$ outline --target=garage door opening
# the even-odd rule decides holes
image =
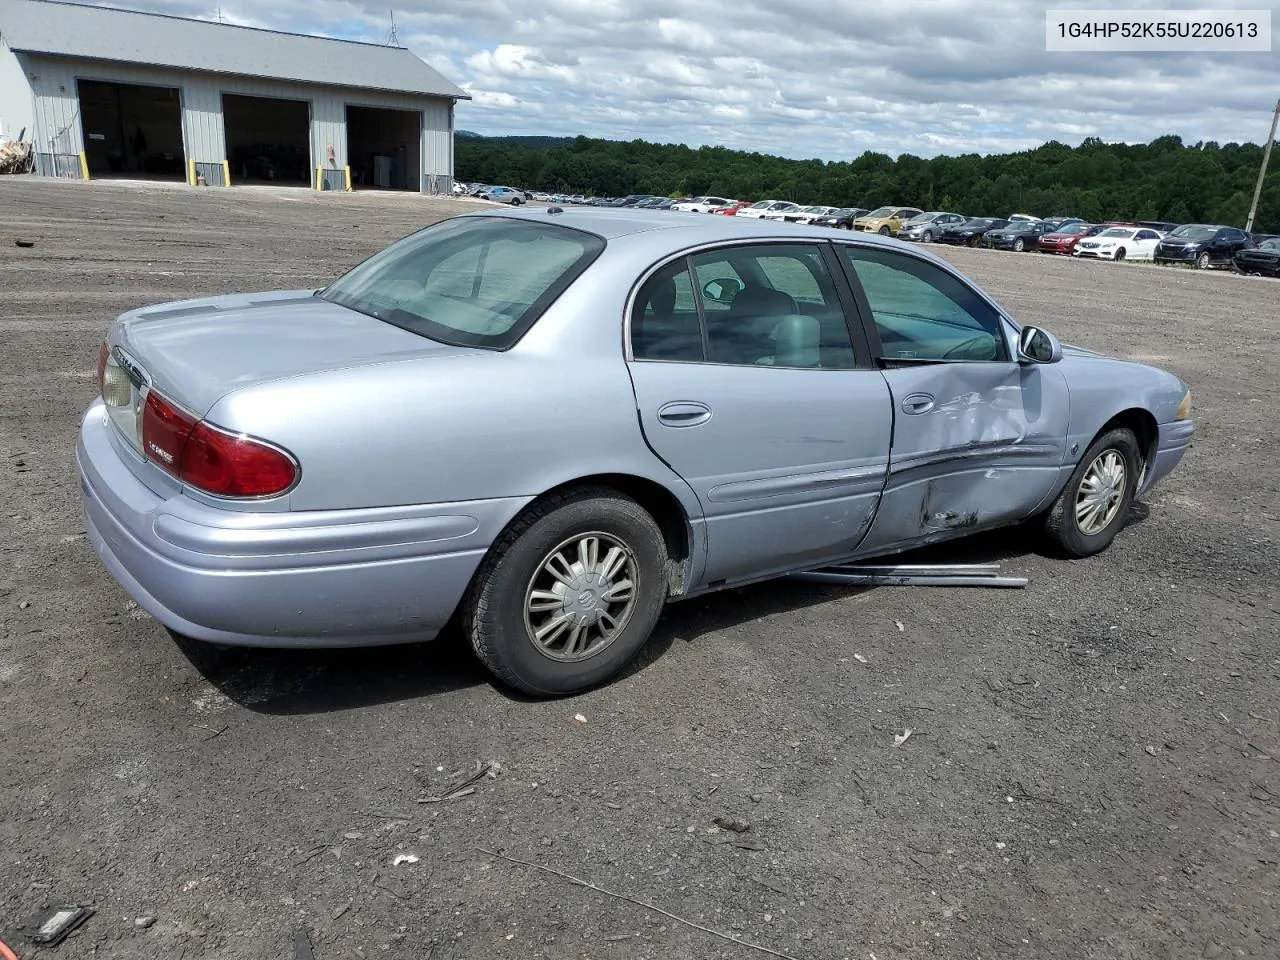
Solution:
[[[252,183],[311,186],[310,105],[307,101],[223,94],[222,100],[227,154],[233,184]]]
[[[77,84],[86,159],[91,178],[119,177],[176,180],[186,180],[180,91],[175,88],[79,80]]]
[[[351,167],[353,188],[367,188],[417,191],[421,189],[420,155],[421,133],[421,113],[409,111],[347,105],[346,112],[349,163]]]

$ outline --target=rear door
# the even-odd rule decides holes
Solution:
[[[855,300],[868,316],[867,333],[892,395],[895,422],[888,476],[878,514],[861,552],[898,549],[1024,518],[1050,497],[1064,460],[1070,404],[1064,377],[1056,365],[1020,364],[1012,358],[1006,324],[994,306],[961,278],[934,263],[908,253],[843,243],[836,245],[855,289]]]
[[[837,288],[839,268],[825,243],[736,244],[682,256],[655,270],[639,287],[629,321],[628,363],[643,431],[652,450],[687,481],[701,501],[707,530],[708,558],[702,585],[719,585],[822,564],[852,554],[867,534],[887,471],[892,414],[888,386],[872,365],[860,325],[848,323]]]

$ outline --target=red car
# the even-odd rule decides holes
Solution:
[[[1042,235],[1038,238],[1037,248],[1041,253],[1071,255],[1079,241],[1087,237],[1092,237],[1106,229],[1111,225],[1097,225],[1077,222],[1069,224],[1054,232]]]
[[[751,201],[737,200],[726,206],[717,208],[711,211],[714,214],[730,216],[735,216],[738,211],[752,205]]]

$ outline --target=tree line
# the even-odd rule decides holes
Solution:
[[[742,199],[785,199],[800,203],[873,208],[887,204],[902,204],[979,216],[1027,212],[1041,216],[1068,215],[1090,220],[1159,220],[1244,225],[1263,152],[1261,145],[1207,142],[1188,145],[1172,134],[1145,144],[1108,143],[1090,137],[1075,148],[1053,140],[1031,150],[999,155],[970,154],[924,158],[905,153],[897,158],[870,150],[850,161],[795,160],[715,146],[693,147],[640,140],[616,141],[588,138],[494,137],[460,134],[454,152],[457,179],[557,192],[612,196],[642,193],[669,196],[713,195]],[[1254,227],[1255,231],[1280,233],[1280,173],[1273,167],[1266,180]]]

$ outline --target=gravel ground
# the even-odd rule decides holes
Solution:
[[[394,239],[463,205],[411,196],[44,182],[0,179],[0,461],[5,477],[0,514],[0,768],[0,934],[24,957],[279,959],[305,936],[317,958],[743,958],[766,955],[734,938],[795,958],[1071,958],[1077,960],[1280,956],[1280,604],[1277,597],[1280,459],[1272,405],[1280,406],[1280,283],[1227,275],[959,249],[942,251],[1022,318],[1048,326],[1069,342],[1166,366],[1193,385],[1199,435],[1183,467],[1148,498],[1108,554],[1073,563],[1042,559],[1019,533],[981,537],[948,555],[1001,560],[1007,572],[1031,577],[1026,591],[832,589],[780,582],[672,606],[640,663],[620,682],[568,701],[528,702],[492,685],[457,636],[428,645],[343,652],[215,651],[172,639],[111,581],[84,540],[72,455],[78,416],[95,393],[93,366],[106,321],[129,307],[191,295],[318,284]],[[11,933],[46,903],[90,903],[98,912],[63,945],[40,952]],[[434,803],[481,763],[498,764],[464,796]],[[602,890],[485,851],[568,873]]]

